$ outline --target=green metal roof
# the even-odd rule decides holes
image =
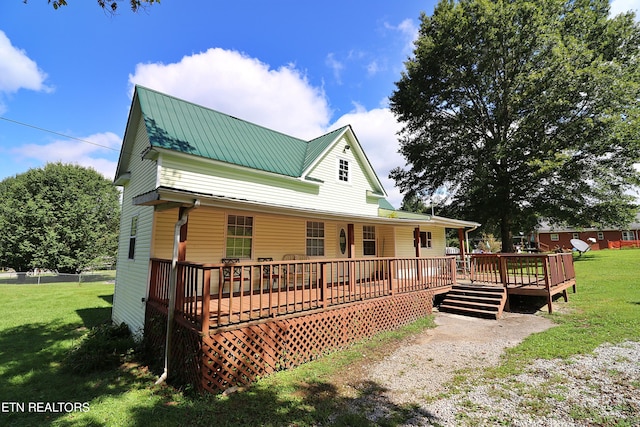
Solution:
[[[167,149],[264,171],[295,177],[300,177],[304,171],[335,139],[344,128],[334,131],[308,142],[219,112],[136,85],[136,92],[149,137],[151,146]]]

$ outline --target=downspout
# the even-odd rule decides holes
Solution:
[[[157,385],[162,383],[167,380],[168,375],[171,337],[173,332],[173,323],[175,312],[176,297],[177,277],[177,267],[180,238],[180,230],[183,225],[187,223],[190,210],[200,207],[200,202],[197,198],[192,205],[184,210],[179,220],[175,223],[174,234],[174,239],[172,261],[169,283],[169,297],[166,332],[165,343],[164,370],[162,374],[155,383]]]

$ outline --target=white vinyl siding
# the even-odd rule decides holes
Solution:
[[[419,229],[422,232],[431,232],[432,240],[431,239],[432,247],[430,248],[421,247],[420,253],[422,257],[431,257],[444,256],[446,243],[445,229],[436,227],[423,227]],[[415,257],[414,234],[414,227],[396,227],[397,257]]]
[[[141,334],[144,324],[145,306],[142,299],[147,298],[149,265],[153,224],[153,207],[141,206],[132,206],[131,199],[136,196],[150,191],[155,187],[156,175],[155,161],[143,160],[139,154],[148,146],[149,142],[146,133],[139,131],[146,129],[141,119],[138,124],[138,128],[129,162],[130,182],[123,187],[123,197],[116,276],[116,281],[112,314],[113,321],[117,323],[125,322],[136,335]],[[132,216],[137,216],[135,258],[128,260],[131,220]]]
[[[338,213],[377,216],[378,209],[377,200],[367,200],[367,191],[375,191],[362,170],[362,165],[351,149],[344,153],[342,151],[347,142],[343,139],[323,158],[310,174],[315,181],[304,181],[296,178],[258,172],[217,163],[212,167],[214,163],[194,157],[162,155],[158,178],[160,186],[175,188],[197,193],[216,195],[277,205]],[[349,183],[339,182],[337,178],[337,156],[349,161]]]

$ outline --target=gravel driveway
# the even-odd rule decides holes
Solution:
[[[566,360],[538,360],[521,376],[498,380],[482,380],[483,368],[498,365],[505,348],[515,346],[529,335],[553,327],[553,322],[543,317],[530,314],[504,313],[503,318],[496,321],[436,312],[435,317],[437,327],[426,331],[367,370],[361,384],[369,384],[369,392],[354,402],[351,410],[364,414],[374,423],[401,412],[410,420],[403,425],[412,426],[476,426],[480,425],[539,426],[582,426],[601,425],[640,426],[640,343],[628,342],[615,346],[603,345],[590,355],[573,357]],[[451,382],[459,372],[468,378],[454,390],[450,388]]]

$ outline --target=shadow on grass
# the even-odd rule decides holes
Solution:
[[[58,426],[113,426],[109,416],[110,407],[98,408],[106,401],[119,401],[113,405],[116,410],[126,412],[126,426],[156,426],[173,425],[196,426],[242,426],[325,425],[348,426],[399,425],[408,418],[433,419],[432,415],[416,408],[397,405],[384,396],[385,389],[375,383],[358,384],[359,397],[343,397],[332,383],[324,382],[313,382],[294,385],[294,391],[281,392],[268,381],[260,382],[240,392],[227,397],[181,393],[170,387],[152,385],[155,377],[134,367],[122,368],[85,375],[67,373],[61,367],[70,347],[64,343],[82,337],[83,331],[75,324],[54,324],[35,323],[4,330],[0,335],[0,402],[22,402],[27,408],[30,402],[89,403],[90,412],[68,415],[63,412],[50,412],[44,413],[28,412],[0,413],[0,425],[25,426],[54,424]],[[104,314],[101,309],[81,310],[89,323]],[[128,394],[136,390],[147,390],[138,394]],[[375,414],[376,422],[367,418]]]
[[[132,408],[126,416],[128,426],[149,426],[149,427],[170,425],[191,426],[307,426],[325,425],[354,427],[361,426],[396,426],[404,423],[410,419],[422,424],[439,420],[434,415],[415,406],[401,406],[394,403],[384,396],[384,389],[375,383],[366,383],[361,390],[366,397],[352,398],[342,397],[334,385],[323,382],[308,384],[299,384],[295,390],[296,399],[288,399],[269,386],[255,385],[242,392],[226,397],[218,397],[210,395],[191,397],[179,403],[172,401],[169,393],[154,406],[140,406]],[[71,419],[60,420],[57,425],[65,427],[102,426],[101,422],[94,417],[75,420]]]
[[[69,349],[68,342],[80,338],[85,330],[76,324],[62,323],[33,323],[4,330],[0,335],[0,401],[23,403],[25,410],[0,414],[0,425],[47,425],[66,413],[58,412],[43,412],[29,411],[29,404],[37,402],[49,403],[62,402],[87,402],[99,396],[119,394],[127,390],[134,377],[132,373],[117,370],[85,376],[76,376],[62,371],[62,363]],[[89,327],[100,316],[104,319],[103,309],[93,309],[94,314],[87,314]]]

